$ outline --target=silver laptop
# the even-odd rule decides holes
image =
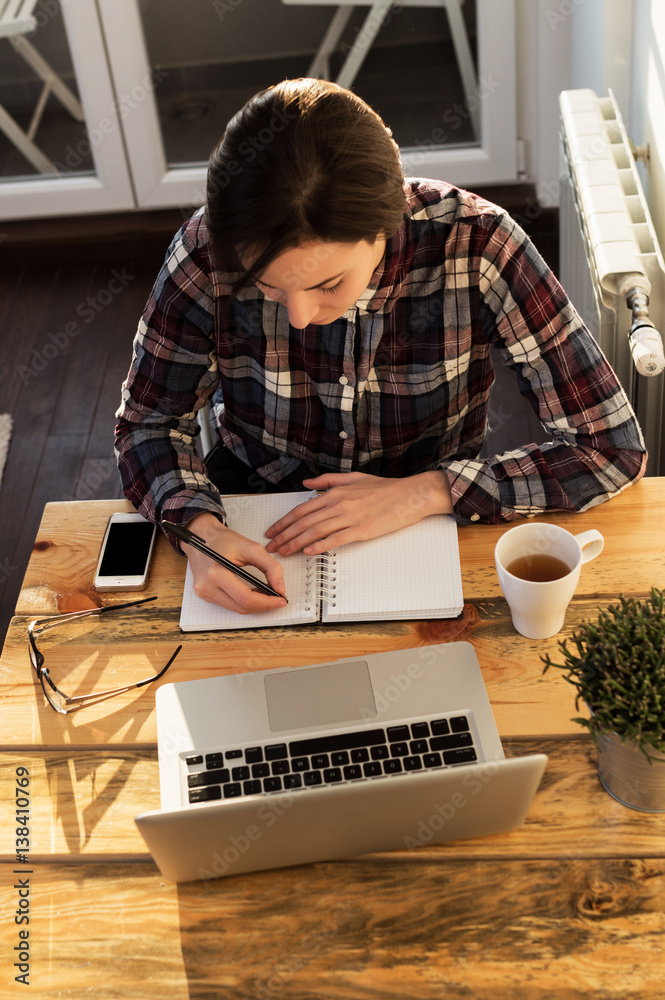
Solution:
[[[350,658],[313,666],[266,670],[163,685],[156,694],[161,808],[136,816],[137,824],[163,876],[176,882],[198,880],[389,850],[417,850],[420,846],[510,831],[523,823],[548,759],[540,753],[506,760],[473,646],[463,641]]]

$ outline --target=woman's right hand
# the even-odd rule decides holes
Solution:
[[[193,574],[194,591],[198,597],[241,614],[245,614],[275,610],[286,605],[286,599],[264,594],[252,588],[236,575],[186,543],[181,542],[180,547],[187,557]],[[226,527],[211,513],[201,513],[187,523],[187,528],[202,538],[208,546],[240,567],[256,567],[264,574],[270,586],[281,594],[285,594],[282,566],[259,544]]]

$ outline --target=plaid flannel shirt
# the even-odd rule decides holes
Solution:
[[[409,211],[361,298],[335,323],[298,330],[290,327],[286,310],[252,285],[233,297],[229,287],[239,274],[212,268],[202,209],[175,236],[138,327],[131,366],[117,413],[116,449],[126,497],[151,521],[167,517],[183,524],[204,510],[225,519],[222,503],[196,451],[196,411],[213,398],[218,431],[227,447],[279,490],[301,489],[302,479],[326,472],[361,471],[387,477],[403,477],[436,468],[448,474],[457,521],[497,522],[548,510],[583,510],[607,499],[641,477],[646,465],[644,442],[631,407],[611,368],[550,270],[519,226],[501,208],[439,181],[408,180]],[[478,457],[487,429],[488,404],[493,375],[490,345],[511,368],[551,439],[483,460]]]

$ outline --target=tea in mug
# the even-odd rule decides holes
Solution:
[[[571,572],[571,567],[564,561],[557,557],[547,554],[534,554],[519,557],[506,566],[506,570],[512,575],[531,582],[550,582],[566,576]]]

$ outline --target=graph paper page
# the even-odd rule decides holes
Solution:
[[[377,538],[340,547],[335,554],[335,599],[323,610],[323,621],[383,620],[405,618],[454,617],[464,609],[456,523],[451,515],[433,515],[393,533]]]
[[[301,552],[286,557],[274,556],[283,566],[288,606],[270,612],[242,615],[203,600],[194,593],[191,569],[187,567],[179,627],[184,631],[202,631],[216,629],[234,629],[276,626],[316,621],[318,617],[318,604],[313,598],[313,593],[307,593],[308,559]],[[315,493],[300,492],[292,493],[225,497],[224,502],[229,527],[262,545],[266,544],[265,530],[295,506],[308,500]],[[264,579],[258,571],[248,567],[249,571]]]

